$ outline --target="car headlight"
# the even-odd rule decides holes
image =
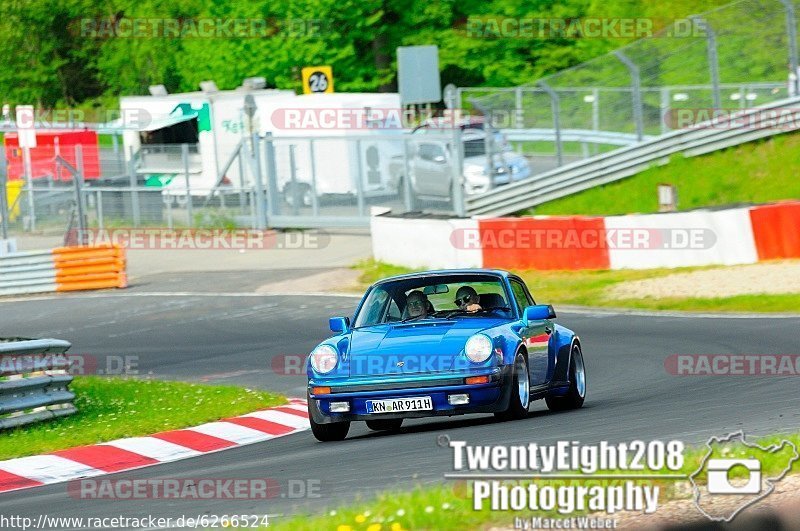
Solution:
[[[469,360],[476,363],[480,363],[485,361],[492,355],[492,340],[487,335],[478,333],[472,336],[468,339],[465,345],[465,353]]]
[[[338,353],[331,345],[323,344],[315,348],[311,353],[310,358],[311,366],[317,373],[324,374],[331,372],[335,368],[338,361]]]

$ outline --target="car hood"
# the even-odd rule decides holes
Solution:
[[[449,320],[437,319],[379,325],[353,330],[349,347],[350,375],[404,374],[452,370],[454,360],[463,350],[466,340],[474,334],[495,326],[506,320],[496,318],[470,317]]]

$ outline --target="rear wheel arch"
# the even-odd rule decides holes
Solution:
[[[552,381],[556,382],[561,381],[566,381],[570,365],[570,360],[573,346],[578,340],[577,336],[573,336],[568,344],[564,344],[559,347],[556,353],[556,361],[552,377]]]

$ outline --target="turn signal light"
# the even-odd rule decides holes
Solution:
[[[312,387],[312,394],[316,395],[319,394],[330,394],[331,392],[331,388],[329,387]]]
[[[476,377],[469,377],[465,379],[465,383],[468,385],[477,384],[482,384],[489,383],[490,381],[490,377],[488,376],[478,376]]]

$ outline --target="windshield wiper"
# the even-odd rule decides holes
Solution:
[[[429,317],[425,315],[419,315],[417,316],[410,316],[399,321],[400,324],[405,323],[414,320],[420,319],[424,317]]]

